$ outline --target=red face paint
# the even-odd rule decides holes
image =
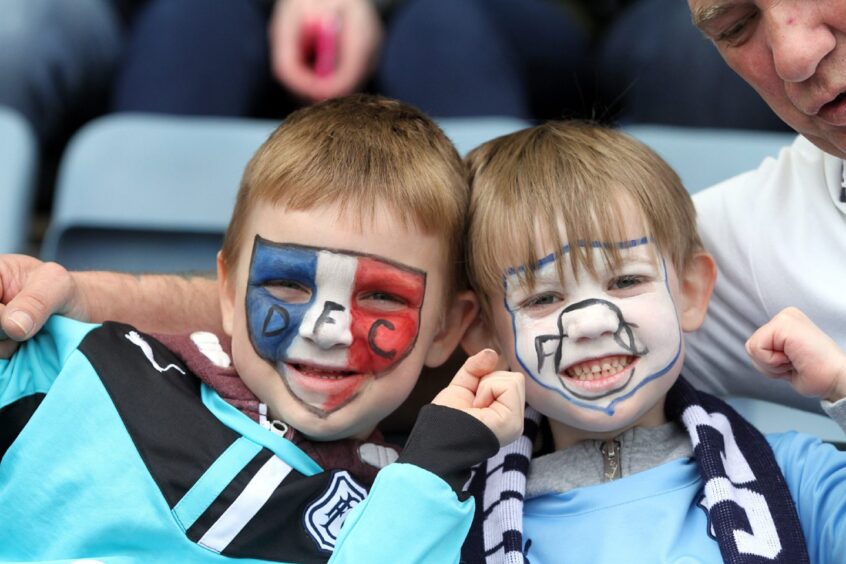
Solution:
[[[369,371],[377,375],[386,371],[406,357],[413,347],[419,330],[420,312],[425,292],[425,275],[421,272],[409,270],[369,257],[359,257],[351,305],[351,328],[353,339],[349,352],[350,365],[354,367],[369,367]]]

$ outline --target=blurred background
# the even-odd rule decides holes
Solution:
[[[412,103],[437,119],[463,152],[492,137],[546,118],[588,118],[627,128],[654,145],[674,166],[699,165],[691,190],[753,165],[788,140],[787,130],[758,96],[724,64],[716,51],[691,24],[686,1],[667,0],[0,0],[0,194],[6,204],[0,212],[0,252],[23,252],[65,262],[69,267],[171,270],[211,267],[244,163],[285,114],[305,104],[358,91],[378,93]],[[710,161],[721,164],[706,178]]]

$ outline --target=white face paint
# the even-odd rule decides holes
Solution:
[[[663,258],[654,259],[655,246],[646,238],[612,244],[620,248],[622,264],[616,273],[605,265],[598,242],[591,243],[596,277],[583,269],[573,273],[565,247],[564,282],[559,279],[554,256],[550,255],[541,260],[535,269],[535,286],[530,289],[521,288],[518,276],[519,267],[508,271],[505,278],[505,308],[510,313],[516,359],[525,373],[540,387],[527,384],[527,393],[531,404],[555,420],[566,422],[571,420],[573,407],[613,416],[623,403],[637,398],[638,414],[658,402],[676,378],[681,366],[682,336],[677,310],[671,293],[667,267]],[[653,381],[664,376],[667,385],[647,386]]]

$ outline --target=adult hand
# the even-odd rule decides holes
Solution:
[[[0,358],[8,358],[17,347],[17,341],[26,340],[38,332],[52,313],[66,314],[81,320],[87,319],[87,314],[78,295],[76,284],[70,273],[57,263],[45,263],[32,257],[23,255],[0,255]]]
[[[496,370],[498,356],[496,352],[490,349],[485,349],[467,359],[448,386],[433,399],[432,403],[460,410],[476,418],[488,427],[496,435],[501,447],[517,439],[522,434],[525,403],[525,389],[524,378],[521,373]]]
[[[790,307],[783,310],[755,332],[746,343],[746,349],[756,367],[762,372],[772,378],[789,380],[792,386],[802,395],[823,398],[833,402],[846,397],[846,355],[831,338],[818,328],[805,314],[795,307]]]
[[[353,93],[363,84],[373,69],[382,40],[383,30],[379,16],[370,0],[277,0],[270,22],[269,37],[272,71],[277,80],[292,93],[312,102]]]

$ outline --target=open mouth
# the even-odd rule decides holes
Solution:
[[[313,365],[309,365],[300,363],[288,363],[289,366],[304,376],[330,380],[338,380],[359,374],[359,372],[348,370],[342,370],[325,368]]]
[[[561,384],[574,396],[582,399],[595,400],[615,393],[626,388],[631,380],[639,357],[628,355],[612,355],[591,359],[574,364],[559,373]]]
[[[593,381],[612,376],[624,370],[635,361],[636,357],[627,355],[616,355],[596,359],[592,359],[572,365],[564,370],[564,376],[581,381]]]

